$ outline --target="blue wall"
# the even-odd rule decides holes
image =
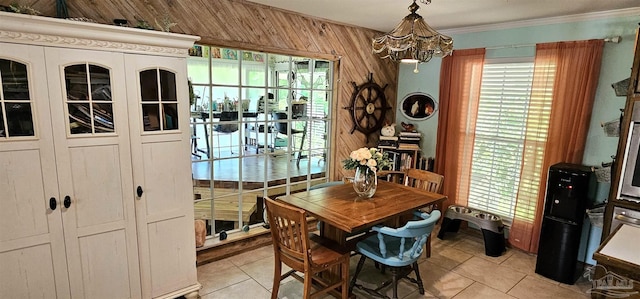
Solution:
[[[594,19],[544,25],[515,28],[462,33],[449,33],[443,30],[443,34],[450,34],[454,41],[454,49],[509,46],[518,45],[517,47],[487,50],[486,58],[533,57],[535,50],[534,43],[595,39],[617,36],[623,37],[620,43],[605,43],[599,82],[597,91],[583,160],[583,164],[598,166],[603,162],[611,162],[611,156],[616,154],[618,138],[605,136],[601,123],[617,119],[620,115],[620,109],[624,107],[626,97],[617,97],[610,85],[630,76],[630,68],[632,64],[636,29],[640,20],[640,10],[625,16],[600,16]],[[413,92],[424,92],[430,94],[439,102],[439,75],[441,59],[435,57],[432,61],[419,65],[419,73],[413,73],[415,65],[402,64],[399,69],[398,94],[397,103],[406,95]],[[438,113],[428,119],[421,121],[407,120],[398,109],[396,115],[396,123],[405,122],[413,123],[423,135],[422,145],[423,155],[434,158],[435,153]],[[599,183],[596,200],[603,201],[607,197],[610,185],[606,183]],[[592,229],[590,243],[597,239],[599,244],[600,234]],[[589,257],[586,262],[594,263]]]

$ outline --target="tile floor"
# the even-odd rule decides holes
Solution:
[[[536,257],[515,249],[508,249],[506,253],[499,257],[489,257],[484,254],[484,247],[481,234],[477,230],[467,229],[455,234],[447,234],[446,240],[440,240],[434,236],[432,246],[432,256],[428,258],[422,257],[419,263],[420,270],[426,291],[424,295],[419,294],[416,286],[405,281],[399,283],[398,297],[403,299],[426,298],[453,298],[457,299],[470,298],[590,298],[586,292],[591,284],[586,278],[582,278],[574,285],[561,284],[534,273]],[[198,278],[203,287],[200,291],[201,299],[224,298],[270,298],[273,270],[273,250],[271,246],[265,246],[245,253],[198,267]],[[291,277],[281,283],[279,298],[287,299],[302,298],[302,284]],[[365,268],[359,278],[360,283],[371,286],[384,280],[384,275],[375,269],[371,260],[367,260]],[[354,292],[357,298],[373,298],[357,288]],[[351,274],[353,274],[359,257],[355,256],[351,258]],[[391,286],[385,289],[388,296],[392,295]],[[435,236],[440,228],[436,227],[433,234]],[[283,273],[290,269],[283,265]]]

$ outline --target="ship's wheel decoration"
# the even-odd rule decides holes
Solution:
[[[368,138],[371,133],[377,132],[384,126],[386,112],[391,109],[387,102],[384,91],[388,84],[382,87],[373,81],[373,74],[370,72],[368,82],[364,83],[359,86],[352,82],[354,89],[351,100],[350,106],[342,108],[349,110],[353,124],[353,127],[350,132],[352,135],[355,130],[362,132],[366,138],[366,142],[368,142]]]

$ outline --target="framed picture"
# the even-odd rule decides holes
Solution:
[[[212,47],[211,50],[211,57],[214,58],[221,58],[221,49],[216,47]]]
[[[236,50],[228,49],[224,48],[222,52],[222,57],[223,59],[236,60],[238,59],[238,55]]]
[[[400,108],[404,116],[412,120],[424,120],[430,118],[437,110],[437,103],[431,95],[425,93],[419,92],[415,92],[406,95],[401,102]]]
[[[202,46],[198,45],[195,45],[189,49],[188,52],[189,56],[202,57]]]
[[[253,55],[253,53],[252,52],[248,52],[244,51],[243,54],[243,60],[246,61],[252,61],[254,60]]]

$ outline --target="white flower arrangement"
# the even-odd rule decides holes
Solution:
[[[359,167],[367,167],[375,172],[380,169],[388,168],[391,163],[388,157],[387,153],[382,153],[379,149],[375,148],[370,148],[365,147],[355,150],[350,153],[350,158],[343,160],[344,168],[348,170],[355,169]]]

